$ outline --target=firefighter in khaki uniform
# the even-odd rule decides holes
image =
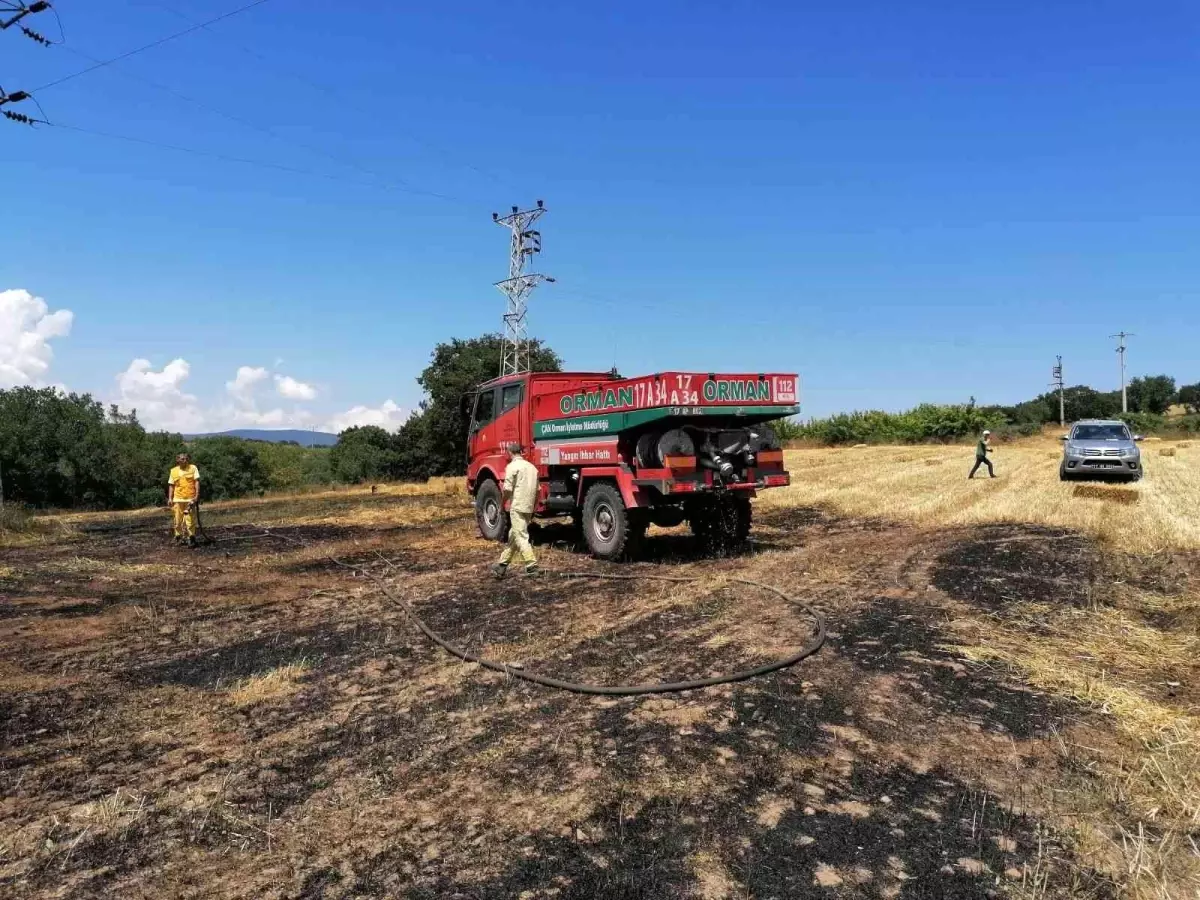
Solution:
[[[503,497],[510,501],[510,526],[507,545],[499,561],[493,568],[493,574],[498,578],[503,578],[514,555],[519,554],[525,565],[525,575],[534,575],[538,573],[537,562],[530,544],[528,530],[536,507],[538,490],[538,471],[536,466],[523,458],[521,445],[513,443],[506,446],[505,450],[508,461],[503,486]]]
[[[167,501],[173,511],[173,528],[174,538],[177,543],[185,542],[192,547],[196,546],[197,519],[195,505],[199,498],[200,475],[197,467],[191,463],[189,456],[185,453],[177,456],[176,465],[170,472],[167,491]]]

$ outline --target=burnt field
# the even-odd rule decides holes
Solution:
[[[0,549],[0,895],[33,897],[540,898],[1042,897],[1191,896],[1200,866],[1200,821],[1195,738],[1200,561],[1193,549],[1128,556],[1068,528],[1006,523],[940,526],[843,515],[795,502],[760,507],[752,549],[735,559],[704,560],[686,531],[657,532],[643,561],[614,567],[587,559],[564,528],[543,529],[538,551],[548,571],[695,575],[693,585],[486,577],[497,548],[477,539],[466,497],[437,486],[231,503],[206,511],[213,543],[191,552],[168,547],[162,514],[75,517],[51,534]],[[495,659],[576,681],[611,683],[677,680],[742,669],[785,654],[810,636],[809,606],[828,617],[830,640],[816,656],[774,676],[685,694],[621,699],[566,695],[459,662],[428,642],[370,580],[329,563],[328,553],[373,572],[445,637]],[[784,587],[799,606],[726,579],[735,575]]]

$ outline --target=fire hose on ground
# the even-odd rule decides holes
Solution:
[[[325,559],[342,568],[367,578],[390,602],[399,607],[424,635],[441,648],[458,659],[534,684],[579,694],[601,696],[631,696],[681,692],[740,682],[788,668],[815,654],[826,641],[826,624],[823,615],[790,597],[781,589],[761,582],[739,577],[728,577],[726,581],[762,589],[801,609],[813,619],[814,624],[811,638],[804,646],[787,656],[762,665],[728,674],[677,682],[630,685],[596,685],[572,682],[525,671],[521,668],[485,658],[450,642],[433,630],[416,612],[408,601],[398,596],[385,581],[373,572],[328,554],[323,554]],[[553,572],[541,577],[618,581],[654,581],[680,584],[700,582],[699,577],[640,574],[618,574],[579,572]],[[307,548],[311,546],[301,540],[264,529],[264,535]]]

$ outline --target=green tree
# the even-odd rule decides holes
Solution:
[[[1129,384],[1127,390],[1130,409],[1135,412],[1163,415],[1175,401],[1176,397],[1175,379],[1166,375],[1135,377]]]
[[[70,507],[84,505],[97,507],[111,505],[117,492],[114,473],[110,469],[111,456],[104,431],[104,408],[89,395],[65,394],[51,388],[19,387],[0,392],[0,465],[4,472],[6,497],[33,505]]]
[[[1180,404],[1184,405],[1188,412],[1192,414],[1200,414],[1200,382],[1189,385],[1185,385],[1179,388],[1177,400]]]
[[[429,427],[431,419],[426,411],[412,416],[402,425],[393,439],[393,447],[395,455],[396,477],[406,480],[425,480],[438,472]]]
[[[405,459],[425,458],[429,460],[428,471],[430,475],[454,475],[464,472],[467,447],[468,416],[463,399],[480,384],[497,376],[501,368],[503,337],[497,333],[469,339],[456,339],[436,345],[431,361],[417,380],[427,395],[418,414],[423,420],[422,426],[410,428],[407,438],[426,441],[424,447],[404,452]],[[562,362],[558,354],[537,340],[531,340],[528,348],[532,371],[561,371]],[[421,477],[416,471],[403,473],[407,477]]]
[[[163,501],[167,476],[176,456],[186,449],[181,435],[164,432],[146,432],[138,420],[135,412],[125,415],[114,405],[109,408],[106,418],[105,429],[110,455],[109,470],[114,483],[110,505],[123,508],[154,505]]]
[[[398,477],[397,454],[392,435],[379,426],[357,426],[341,432],[338,437],[338,443],[330,450],[330,463],[333,475],[339,482],[352,483],[382,480]]]
[[[264,492],[269,486],[268,475],[253,445],[249,441],[227,436],[198,438],[190,443],[189,451],[193,461],[201,471],[201,498],[208,501],[234,498]]]
[[[1066,415],[1068,422],[1084,419],[1102,419],[1111,418],[1121,411],[1121,400],[1119,391],[1107,392],[1099,392],[1085,385],[1067,387],[1064,392]],[[1057,420],[1057,396],[1054,400],[1054,420]]]
[[[295,442],[281,442],[251,441],[252,445],[267,475],[269,489],[273,491],[294,491],[310,485],[323,485],[332,482],[333,476],[330,464],[330,449],[323,447],[304,447]]]

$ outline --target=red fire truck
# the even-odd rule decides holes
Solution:
[[[702,540],[723,546],[746,540],[751,524],[751,499],[759,490],[790,484],[780,446],[767,422],[798,413],[798,377],[793,374],[729,374],[666,372],[630,379],[611,373],[540,372],[506,376],[482,384],[472,395],[467,480],[481,534],[491,540],[503,539],[508,525],[500,487],[506,467],[505,445],[518,442],[540,473],[538,517],[572,516],[594,556],[609,560],[633,553],[651,523],[670,528],[687,521]]]

